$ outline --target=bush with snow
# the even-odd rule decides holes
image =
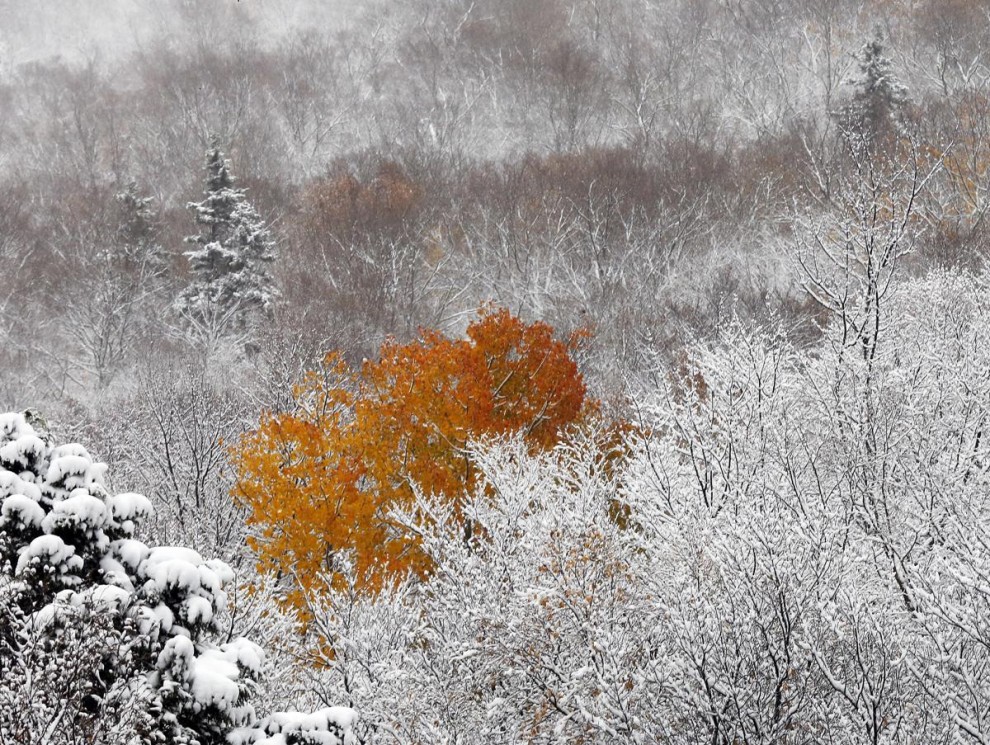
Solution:
[[[148,546],[137,538],[136,530],[151,513],[151,503],[140,494],[109,494],[104,477],[107,469],[78,444],[55,446],[47,435],[36,431],[20,413],[0,415],[0,742],[90,743],[161,742],[200,745],[227,742],[236,728],[238,742],[255,742],[276,733],[269,719],[259,720],[250,698],[263,667],[261,648],[243,637],[219,641],[217,620],[226,603],[226,587],[234,575],[224,562],[205,559],[189,548]],[[320,735],[312,742],[346,743],[352,715],[342,711],[327,716],[299,715]]]

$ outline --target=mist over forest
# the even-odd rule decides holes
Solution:
[[[975,0],[37,0],[0,0],[0,413],[0,494],[0,743],[246,745],[393,743],[990,743],[990,224],[990,8]]]

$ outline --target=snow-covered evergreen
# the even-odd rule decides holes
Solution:
[[[291,721],[317,733],[311,742],[347,743],[354,712],[337,709],[311,715],[283,714],[259,721],[250,698],[265,662],[260,647],[245,638],[220,638],[217,620],[226,602],[225,586],[233,580],[232,570],[220,560],[206,560],[189,548],[148,546],[137,538],[137,529],[152,510],[149,500],[138,493],[111,494],[106,487],[105,470],[80,444],[56,445],[43,430],[36,430],[22,414],[0,414],[0,742],[62,744],[170,743],[189,745],[223,744],[236,728],[240,742],[288,743],[271,722]]]
[[[141,277],[145,285],[153,284],[150,279],[161,279],[167,274],[169,267],[168,256],[158,237],[158,229],[151,205],[152,201],[151,197],[141,195],[135,182],[130,182],[124,190],[116,194],[119,216],[119,222],[114,257],[121,270]]]
[[[839,110],[839,122],[847,136],[852,135],[871,140],[890,128],[899,126],[901,111],[908,101],[908,90],[898,79],[893,70],[893,65],[886,51],[882,32],[878,28],[870,40],[864,44],[858,56],[856,71],[849,83],[853,90],[851,99]]]
[[[187,204],[202,231],[185,239],[197,247],[186,252],[193,279],[176,300],[176,309],[198,334],[212,339],[244,331],[261,315],[270,313],[279,294],[268,268],[276,256],[274,239],[256,210],[246,198],[244,189],[236,188],[226,158],[217,145],[207,152],[205,199]]]

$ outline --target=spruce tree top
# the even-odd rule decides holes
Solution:
[[[212,338],[238,333],[250,328],[260,314],[269,314],[279,294],[276,284],[267,268],[276,258],[275,242],[263,220],[245,196],[245,190],[234,187],[234,180],[222,151],[214,144],[207,153],[207,172],[205,197],[202,201],[188,203],[196,222],[203,228],[200,233],[185,240],[197,246],[186,252],[192,274],[192,281],[176,300],[176,308],[192,325]]]
[[[225,242],[229,237],[231,219],[239,204],[245,200],[245,190],[234,188],[234,179],[230,172],[229,164],[220,148],[215,143],[207,153],[205,199],[200,202],[190,202],[187,206],[194,211],[196,223],[207,227],[207,232],[186,238],[187,242],[203,245],[213,242]]]
[[[885,131],[899,128],[901,110],[908,101],[907,89],[899,81],[893,71],[893,64],[886,54],[882,30],[878,28],[860,51],[857,73],[850,81],[854,89],[851,99],[838,113],[840,122],[847,134],[853,134],[871,140]]]

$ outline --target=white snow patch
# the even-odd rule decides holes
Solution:
[[[289,712],[275,713],[250,727],[238,729],[228,735],[228,742],[232,745],[286,745],[290,742],[302,741],[316,745],[351,745],[356,742],[353,729],[359,717],[355,710],[345,707],[330,707],[311,713]]]
[[[39,528],[45,517],[44,509],[34,500],[22,494],[15,494],[4,499],[0,511],[0,515],[3,519],[0,523],[12,522],[16,521],[27,527]]]
[[[107,554],[100,559],[100,568],[104,579],[107,584],[122,588],[133,594],[135,588],[131,579],[126,569],[123,564],[111,555]]]
[[[26,422],[22,413],[6,413],[0,414],[0,439],[5,440],[11,440],[22,436],[35,434],[34,430]]]
[[[194,698],[204,706],[215,706],[224,712],[236,706],[240,693],[240,689],[236,682],[240,674],[239,670],[235,662],[231,660],[220,650],[210,649],[192,660],[191,673],[191,687]]]
[[[84,446],[78,443],[66,443],[55,447],[52,451],[52,459],[54,460],[63,457],[76,457],[84,459],[88,462],[92,462],[92,457]]]
[[[149,499],[142,494],[134,493],[121,493],[108,498],[107,501],[114,519],[119,522],[128,521],[138,521],[153,515],[153,508]]]
[[[132,595],[127,590],[117,586],[102,584],[94,587],[87,593],[97,607],[119,610],[130,601]]]
[[[22,494],[37,502],[41,500],[41,490],[37,485],[7,470],[0,469],[0,496],[16,494]]]
[[[197,552],[187,548],[169,547],[158,547],[150,550],[148,556],[139,568],[140,573],[148,578],[147,589],[152,592],[170,589],[181,589],[192,591],[200,590],[200,567],[202,560]]]
[[[238,665],[256,675],[261,673],[264,660],[264,653],[260,646],[243,637],[238,637],[223,645],[222,648],[229,657],[235,660]]]
[[[138,540],[130,539],[122,539],[113,542],[110,547],[111,554],[116,556],[124,566],[132,571],[136,571],[141,564],[147,559],[150,552],[149,547],[144,543]]]
[[[33,463],[39,462],[44,458],[47,445],[43,440],[35,435],[24,435],[0,447],[0,461],[16,466],[20,469],[26,469]]]
[[[47,471],[46,480],[50,484],[68,489],[72,489],[85,487],[87,483],[87,472],[91,462],[88,458],[77,455],[63,455],[52,460]]]
[[[206,598],[199,596],[190,596],[183,601],[181,611],[184,621],[188,624],[194,626],[198,624],[208,624],[212,622],[214,615],[212,603]]]
[[[91,495],[83,489],[77,489],[67,498],[53,505],[52,510],[44,520],[43,527],[46,532],[51,532],[60,525],[83,526],[93,530],[100,529],[106,525],[108,516],[106,506],[102,500]]]
[[[75,551],[74,547],[66,545],[60,537],[52,535],[43,535],[34,539],[18,558],[15,574],[20,574],[35,559],[62,569],[77,568],[82,568],[82,560],[74,555]]]

